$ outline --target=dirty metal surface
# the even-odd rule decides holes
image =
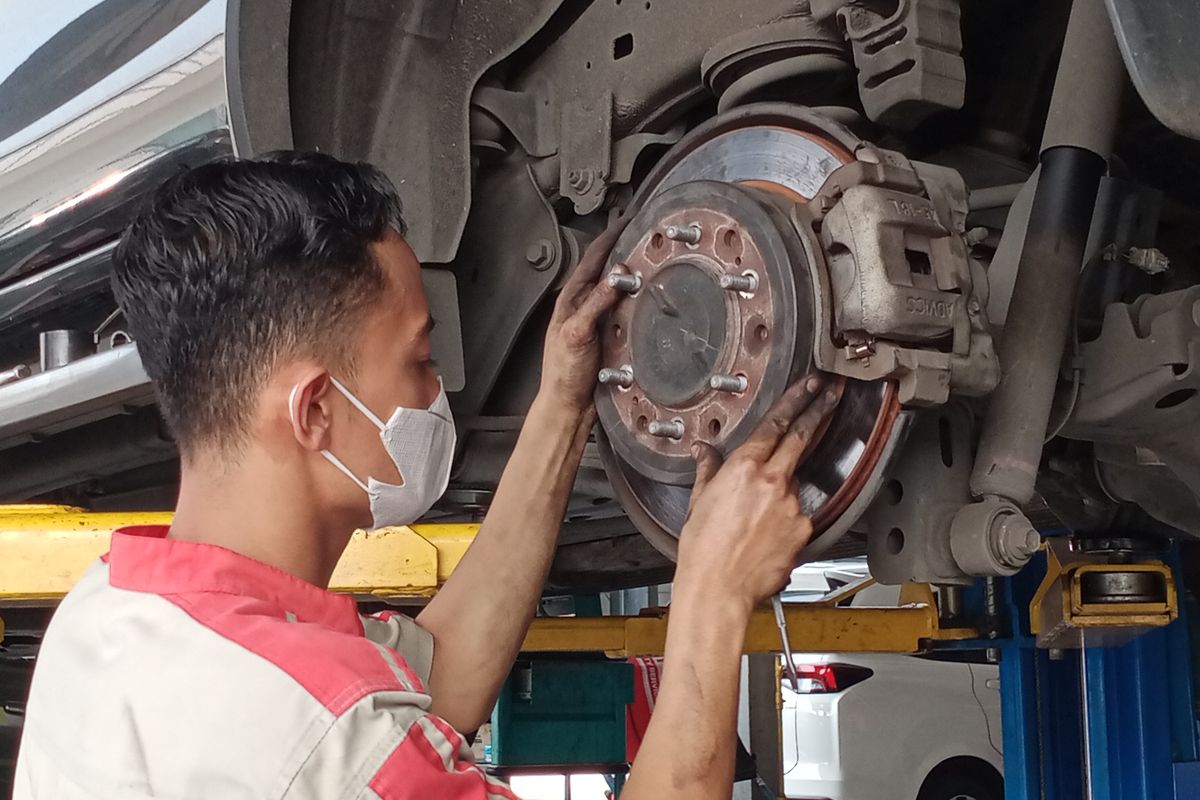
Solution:
[[[766,104],[743,110],[692,133],[661,161],[638,194],[639,211],[617,245],[610,267],[626,277],[626,297],[619,301],[604,333],[604,367],[622,371],[623,382],[601,385],[596,396],[603,430],[601,453],[614,490],[636,525],[661,552],[673,557],[688,505],[694,473],[690,445],[705,440],[727,454],[741,442],[783,390],[812,367],[815,285],[796,230],[788,221],[787,208],[812,196],[835,169],[850,160],[855,143],[847,131],[804,112],[792,119]],[[814,524],[814,538],[827,531],[834,539],[848,528],[841,519],[870,486],[896,434],[899,406],[894,383],[839,380],[840,405],[796,471],[798,497]],[[754,274],[752,290],[721,289],[720,281]],[[672,239],[667,231],[695,224],[700,230],[695,241]],[[738,381],[722,392],[709,382]]]
[[[641,289],[618,302],[603,336],[604,364],[627,366],[635,377],[633,385],[600,393],[598,409],[620,455],[641,473],[659,482],[690,485],[695,473],[689,446],[702,439],[725,451],[740,442],[783,389],[811,348],[811,334],[797,327],[798,311],[812,306],[807,285],[797,285],[787,241],[749,190],[714,182],[696,182],[666,192],[645,208],[616,247],[616,255],[624,270],[641,277]],[[650,421],[681,422],[684,433],[680,438],[652,435]],[[702,232],[695,244],[668,239],[667,230],[694,225]],[[756,285],[752,291],[725,289],[718,284],[721,276],[750,277]],[[718,391],[710,385],[715,375],[741,379],[746,387],[740,391]]]

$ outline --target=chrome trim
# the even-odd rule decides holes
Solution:
[[[108,67],[102,77],[89,85],[80,77],[80,92],[0,141],[0,283],[15,279],[116,238],[144,194],[186,164],[193,164],[234,153],[225,77],[226,0],[210,0],[188,15],[193,3],[165,0],[153,13],[166,15],[163,35],[147,43],[144,50]],[[46,81],[48,94],[62,75],[17,72],[26,64],[46,60],[58,35],[79,25],[91,11],[119,11],[110,0],[98,0],[82,13],[55,3],[26,12],[14,22],[25,26],[38,45],[15,66],[4,63],[9,54],[0,54],[0,107],[5,106],[5,88],[29,101],[30,93],[13,76]],[[139,34],[137,25],[116,26],[102,32],[115,46],[126,46]],[[103,70],[105,53],[94,48],[81,58],[91,58],[88,67]],[[169,15],[173,7],[180,19],[176,25]],[[76,36],[98,33],[85,30],[71,33]]]
[[[52,371],[37,374],[0,386],[0,449],[113,415],[128,407],[150,405],[155,401],[150,381],[143,368],[135,344],[128,344],[84,358]]]
[[[30,320],[53,307],[65,305],[104,290],[109,284],[111,256],[117,244],[113,241],[78,257],[37,272],[16,282],[0,288],[0,332]]]

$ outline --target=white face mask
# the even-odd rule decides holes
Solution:
[[[397,407],[386,423],[382,420],[337,380],[331,378],[333,385],[362,413],[379,428],[381,441],[405,482],[401,485],[386,483],[369,476],[365,483],[328,450],[321,451],[323,456],[368,494],[374,528],[411,524],[424,515],[443,494],[448,484],[456,441],[456,432],[447,396],[439,379],[439,393],[428,409]],[[293,406],[298,386],[293,389],[289,404],[289,411]]]

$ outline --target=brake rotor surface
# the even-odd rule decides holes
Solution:
[[[607,378],[595,395],[602,428],[601,455],[614,490],[635,524],[656,548],[674,558],[696,474],[689,447],[698,440],[709,442],[726,455],[742,442],[788,385],[810,370],[813,346],[813,288],[799,235],[787,220],[786,205],[811,198],[833,170],[852,159],[853,135],[836,125],[810,124],[819,118],[805,110],[781,112],[750,106],[700,127],[665,156],[638,193],[637,212],[615,246],[609,268],[621,263],[627,295],[616,304],[601,338]],[[839,406],[812,442],[795,474],[800,500],[815,529],[806,559],[826,550],[850,523],[841,518],[881,465],[899,409],[893,384],[838,380]]]

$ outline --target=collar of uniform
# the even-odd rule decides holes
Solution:
[[[363,630],[354,600],[348,596],[335,594],[277,568],[217,545],[170,539],[167,526],[135,526],[114,531],[107,557],[110,584],[121,589],[165,595],[212,592],[245,596],[263,601],[276,609],[280,617],[318,624],[341,632],[362,635]]]

